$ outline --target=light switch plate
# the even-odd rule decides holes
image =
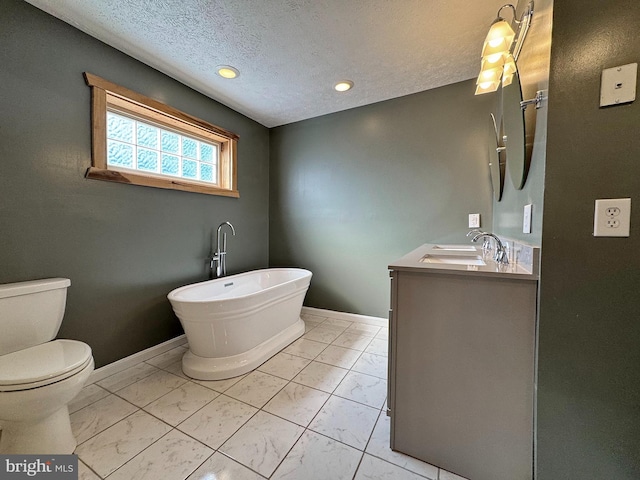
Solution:
[[[634,63],[602,70],[601,87],[600,107],[626,103],[635,101],[636,95],[636,86],[638,63]]]
[[[595,201],[594,228],[593,236],[601,237],[629,237],[630,227],[630,222],[631,198],[620,198],[618,199],[599,199]]]
[[[532,209],[532,204],[529,204],[524,206],[523,218],[523,233],[531,234]]]
[[[468,219],[468,227],[471,228],[479,228],[480,226],[480,214],[469,214]]]

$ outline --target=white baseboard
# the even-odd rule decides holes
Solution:
[[[99,368],[94,371],[89,378],[87,384],[95,383],[107,377],[134,366],[142,362],[186,343],[186,335],[183,334],[179,336],[124,358],[112,363]]]
[[[303,306],[302,309],[302,313],[312,315],[323,317],[327,317],[344,320],[352,322],[362,323],[382,327],[388,327],[388,319],[384,318],[348,313]]]

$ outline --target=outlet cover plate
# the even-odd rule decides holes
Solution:
[[[595,201],[594,228],[593,235],[599,237],[629,237],[630,227],[630,222],[631,198],[620,198],[618,199],[599,199]]]
[[[481,214],[478,213],[474,214],[469,214],[468,217],[468,227],[471,228],[480,228],[480,215]]]

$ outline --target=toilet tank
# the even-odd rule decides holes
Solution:
[[[66,304],[67,289],[70,285],[70,280],[62,278],[45,279],[7,284],[0,284],[0,356],[47,342],[55,338],[62,322]]]

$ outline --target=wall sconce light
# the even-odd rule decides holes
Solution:
[[[510,84],[516,71],[516,61],[518,57],[531,22],[531,18],[533,14],[533,0],[527,6],[520,19],[516,19],[516,10],[512,4],[505,4],[498,10],[497,17],[492,24],[483,45],[481,67],[476,86],[476,95],[496,91],[501,84],[505,86]],[[504,8],[511,8],[513,16],[513,21],[517,26],[517,32],[510,25],[500,14]]]

